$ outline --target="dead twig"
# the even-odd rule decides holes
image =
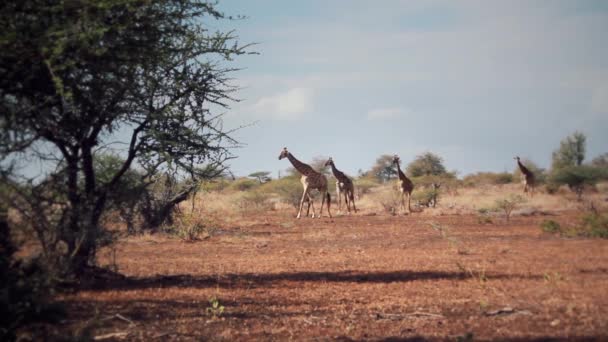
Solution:
[[[402,320],[407,318],[416,317],[425,317],[441,319],[446,317],[444,315],[425,312],[415,311],[416,312],[401,314],[396,314],[376,313],[374,317],[378,320],[383,319],[394,320],[394,321],[398,320]]]
[[[98,340],[102,340],[114,338],[123,338],[127,337],[129,333],[127,332],[117,332],[113,333],[110,333],[102,335],[98,335],[93,337],[93,340],[98,341]]]
[[[107,317],[101,320],[101,321],[105,321],[114,319],[118,319],[126,322],[130,324],[128,325],[134,326],[136,325],[133,321],[118,313],[117,314]]]

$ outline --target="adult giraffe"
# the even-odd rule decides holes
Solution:
[[[341,212],[341,197],[344,196],[344,198],[348,213],[352,210],[350,209],[351,202],[356,214],[357,211],[354,200],[354,185],[351,179],[342,172],[336,168],[332,158],[330,157],[324,166],[331,166],[332,172],[336,180],[336,191],[338,199],[338,208]]]
[[[394,155],[393,162],[397,167],[398,174],[399,180],[399,189],[401,193],[401,206],[404,211],[405,209],[405,196],[407,196],[407,212],[411,214],[411,208],[410,204],[411,200],[411,195],[414,188],[413,182],[401,171],[400,166],[400,158],[396,155]]]
[[[533,197],[534,190],[536,183],[534,173],[531,171],[521,163],[520,158],[521,157],[517,156],[513,159],[517,160],[517,163],[520,170],[524,176],[524,190],[523,188],[524,193],[529,193],[531,197],[532,195]]]
[[[322,198],[320,212],[318,218],[321,218],[324,204],[327,198],[327,211],[330,218],[332,217],[330,210],[330,204],[331,198],[328,189],[328,185],[326,177],[321,173],[316,171],[310,166],[296,159],[285,147],[281,152],[278,159],[280,160],[286,158],[290,161],[293,166],[298,172],[302,174],[301,181],[303,188],[303,192],[298,211],[297,218],[300,219],[303,205],[305,198],[310,197],[309,192],[314,189],[318,189],[321,194]],[[313,213],[312,218],[316,216],[314,205],[312,205]],[[312,197],[308,199],[312,204]]]

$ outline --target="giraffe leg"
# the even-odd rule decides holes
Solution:
[[[350,200],[352,203],[355,214],[357,211],[355,204],[354,195],[354,191],[351,191],[350,194]]]
[[[306,185],[305,184],[303,194],[300,203],[298,213],[296,218],[299,219],[300,219],[303,206],[304,200],[308,196],[308,186]],[[315,212],[313,205],[313,216]]]
[[[314,218],[316,216],[314,216],[316,212],[316,210],[314,206],[314,199],[309,193],[310,206],[312,207],[313,211],[313,215],[310,217]]]
[[[411,193],[409,193],[407,194],[408,202],[408,213],[411,213]]]
[[[400,205],[400,210],[401,208],[404,212],[405,210],[405,192],[402,191],[401,194],[400,200],[401,198]]]
[[[312,204],[313,206],[313,201],[310,195],[308,195],[307,198],[307,208],[306,217],[310,216],[310,210]]]
[[[331,197],[329,191],[326,192],[327,202],[327,209],[329,217],[332,218],[331,212],[330,211]]]
[[[340,212],[342,207],[341,200],[341,194],[339,182],[337,182],[336,185],[336,194],[338,201],[338,209]]]
[[[319,214],[318,218],[321,218],[322,216],[323,208],[325,201],[325,192],[328,192],[326,188],[325,191],[320,190],[321,196],[322,197],[321,202],[320,214]]]

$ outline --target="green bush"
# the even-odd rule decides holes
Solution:
[[[549,182],[557,186],[562,185],[568,185],[569,188],[576,193],[578,198],[581,199],[585,186],[594,186],[599,181],[606,176],[606,170],[598,167],[587,165],[581,165],[577,166],[569,166],[553,170]]]
[[[369,194],[373,188],[377,187],[380,185],[375,178],[365,177],[364,178],[360,178],[355,181],[354,184],[355,188],[355,192],[361,197],[364,195]]]
[[[495,200],[495,207],[496,211],[500,211],[504,213],[506,221],[509,222],[512,211],[520,204],[526,202],[526,199],[520,195],[512,194],[506,198],[500,199]]]
[[[256,180],[245,178],[239,178],[229,184],[229,189],[239,191],[246,191],[250,190],[254,188],[259,184]]]
[[[557,233],[562,231],[561,225],[557,222],[553,220],[546,220],[541,223],[541,227],[544,232],[553,233]]]
[[[414,203],[418,203],[423,206],[430,207],[436,205],[438,197],[440,193],[440,189],[431,187],[427,187],[422,189],[416,189],[412,194],[412,200]]]
[[[582,225],[581,229],[584,236],[595,238],[601,238],[608,239],[608,214],[591,213],[584,216],[582,220]]]
[[[480,185],[495,185],[508,184],[513,182],[514,178],[513,174],[506,172],[497,173],[491,172],[479,172],[474,174],[470,174],[464,177],[463,180],[464,185],[468,187],[472,187]]]
[[[290,176],[268,182],[261,186],[260,190],[268,194],[276,194],[282,202],[293,206],[298,209],[303,191],[303,188],[300,182],[298,177],[294,176]]]
[[[218,179],[216,180],[206,181],[201,184],[201,190],[208,192],[217,192],[221,191],[225,189],[231,184],[228,180],[224,179]]]

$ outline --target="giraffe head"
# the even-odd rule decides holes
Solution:
[[[516,156],[513,158],[519,162],[520,161],[520,157],[518,156]]]
[[[393,158],[393,164],[400,164],[400,160],[399,156],[395,154]]]
[[[333,165],[333,161],[332,157],[329,157],[329,158],[325,164],[323,165],[326,167],[332,165]]]
[[[289,153],[286,147],[284,147],[280,154],[278,158],[280,160],[287,157]]]

